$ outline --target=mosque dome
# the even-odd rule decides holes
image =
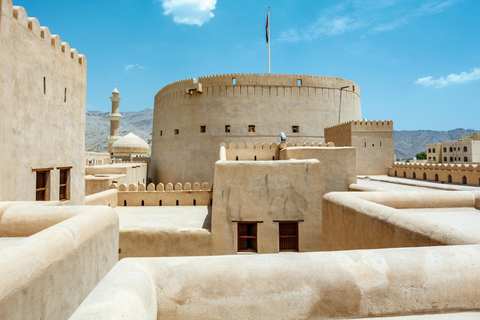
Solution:
[[[112,144],[112,151],[114,155],[126,155],[130,154],[135,155],[144,155],[148,154],[150,148],[148,144],[142,139],[136,135],[131,132],[124,136]]]

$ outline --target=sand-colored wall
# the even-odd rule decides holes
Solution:
[[[156,319],[307,319],[354,318],[476,311],[480,306],[480,276],[477,271],[480,267],[480,245],[413,248],[401,248],[378,250],[363,250],[275,255],[248,255],[201,257],[126,259],[119,262],[85,301],[76,312],[74,319],[99,318],[109,318],[112,314],[118,317],[132,315],[132,318],[155,319],[153,312],[157,310]],[[156,292],[156,299],[151,296]],[[156,300],[156,308],[152,304]]]
[[[28,236],[30,232],[34,234],[0,250],[1,261],[0,266],[0,319],[67,319],[118,260],[118,216],[112,208],[104,207],[59,207],[37,206],[13,206],[6,210],[1,220],[2,228],[7,226],[11,236]]]
[[[238,143],[277,142],[279,133],[284,131],[291,142],[303,141],[322,142],[324,135],[324,127],[333,125],[339,122],[340,93],[342,94],[341,121],[361,119],[360,91],[358,85],[351,81],[339,78],[300,75],[233,74],[204,77],[200,77],[197,82],[193,79],[174,82],[164,87],[155,95],[152,140],[152,178],[154,183],[173,181],[184,183],[188,181],[213,181],[214,164],[217,159],[217,147],[223,141]],[[255,125],[255,132],[248,132],[248,125]],[[293,133],[291,126],[299,126],[299,133]],[[230,125],[230,132],[225,132],[225,125]],[[200,126],[206,126],[205,132],[201,132]],[[296,83],[299,79],[303,80],[301,86]],[[175,135],[175,129],[179,129],[179,134]],[[344,85],[350,88],[340,90]],[[237,83],[231,82],[234,77]]]
[[[69,182],[69,198],[72,205],[84,204],[84,148],[86,89],[86,57],[78,54],[76,49],[71,49],[69,43],[61,41],[60,36],[50,34],[48,27],[41,27],[36,18],[28,17],[26,11],[21,7],[13,7],[11,0],[0,0],[0,88],[0,148],[5,156],[0,165],[0,201],[17,201],[35,200],[36,174],[32,169],[51,168],[48,189],[47,200],[59,200],[59,167],[71,167]]]
[[[381,175],[387,174],[389,165],[390,167],[394,161],[393,121],[350,121],[345,123],[330,127],[325,129],[325,140],[334,142],[336,146],[350,146],[356,148],[356,158],[357,174],[360,175],[370,174]]]
[[[396,163],[388,168],[388,176],[410,178],[419,180],[436,181],[443,183],[463,184],[473,186],[480,186],[480,165],[474,164],[444,164],[424,163],[418,164]]]
[[[324,193],[323,174],[322,164],[316,159],[307,160],[271,161],[217,161],[215,168],[215,178],[213,196],[212,223],[213,254],[235,254],[237,250],[237,221],[257,222],[257,241],[258,253],[272,253],[279,252],[279,238],[278,221],[300,221],[298,225],[299,233],[299,251],[316,251],[321,250],[321,199]]]
[[[322,213],[323,221],[322,228],[323,250],[327,251],[340,250],[370,249],[402,247],[472,244],[480,243],[480,238],[465,233],[457,229],[446,226],[441,226],[415,214],[401,210],[403,208],[475,207],[475,195],[469,192],[434,191],[436,192],[364,192],[330,193],[323,198]]]
[[[133,184],[128,185],[124,184],[118,186],[114,184],[110,187],[119,190],[118,195],[118,206],[198,206],[212,205],[212,186],[205,182],[201,185],[197,181],[194,184],[186,183],[184,187],[181,183],[176,183],[174,187],[173,183],[169,183],[165,186],[161,183],[156,186],[153,184],[146,185],[142,184],[137,185]]]
[[[89,195],[85,197],[85,204],[86,206],[97,205],[103,205],[108,206],[113,208],[117,206],[118,200],[118,191],[115,189],[108,189],[110,190],[103,191],[95,194]]]
[[[126,174],[98,174],[94,175],[85,175],[85,195],[87,196],[104,191],[109,189],[112,184],[119,184],[128,183],[128,179]]]
[[[347,147],[288,147],[280,151],[280,160],[301,159],[317,159],[322,163],[324,171],[324,179],[325,193],[336,191],[347,191],[350,184],[356,183],[356,163],[355,148]]]
[[[130,184],[132,183],[136,184],[143,183],[147,182],[147,163],[119,163],[117,164],[104,165],[94,166],[89,166],[85,167],[85,174],[88,175],[100,176],[98,177],[109,175],[118,175],[122,174],[126,176],[126,180],[124,183]],[[122,181],[117,183],[123,183]]]

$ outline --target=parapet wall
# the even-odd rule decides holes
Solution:
[[[480,165],[474,164],[446,164],[424,163],[395,163],[390,167],[388,169],[388,176],[408,178],[429,181],[433,181],[443,183],[447,183],[460,184],[474,186],[480,186]]]
[[[187,182],[184,186],[180,183],[173,184],[169,183],[165,185],[161,183],[156,186],[152,183],[147,186],[142,183],[137,186],[136,184],[123,184],[119,185],[113,183],[109,188],[118,190],[118,206],[203,206],[212,204],[212,196],[213,186],[205,182],[201,185],[197,181],[193,185]]]
[[[82,54],[78,54],[78,51],[70,46],[68,42],[62,42],[60,36],[55,34],[51,34],[49,28],[44,26],[40,26],[39,21],[34,17],[28,17],[26,10],[20,6],[13,6],[11,0],[0,0],[0,12],[2,16],[10,15],[17,20],[17,23],[22,27],[29,30],[34,35],[52,46],[58,53],[58,54],[66,57],[70,59],[74,62],[86,68],[86,57]]]

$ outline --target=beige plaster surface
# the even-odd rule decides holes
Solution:
[[[356,186],[352,185],[349,187],[350,191],[361,191],[357,186],[369,188],[369,191],[432,191],[432,188],[427,187],[423,187],[415,185],[400,184],[391,182],[383,181],[378,181],[371,179],[365,178],[367,179],[357,179]]]
[[[357,182],[356,175],[356,163],[355,148],[347,147],[288,147],[280,151],[280,160],[299,159],[317,159],[322,163],[324,171],[324,179],[325,193],[336,191],[347,191],[350,184]]]
[[[424,187],[434,189],[442,190],[463,191],[480,191],[480,187],[461,185],[450,184],[439,182],[414,179],[381,175],[368,175],[367,177],[371,180],[379,181],[398,184],[404,185],[408,185],[420,187]]]
[[[26,238],[24,237],[0,237],[0,250],[6,247],[12,246],[16,246],[22,243],[22,240]]]
[[[77,211],[75,215],[66,218],[60,211],[55,211],[56,207],[32,206],[15,206],[6,210],[2,217],[2,225],[6,217],[16,218],[10,214],[14,211],[23,217],[18,217],[17,221],[26,223],[10,224],[9,232],[14,236],[25,235],[24,227],[34,229],[40,225],[43,229],[32,235],[0,249],[0,319],[67,319],[91,291],[115,264],[118,258],[118,216],[111,207],[64,207],[60,209]],[[50,222],[44,223],[37,216],[54,221],[53,217],[48,217],[49,210],[54,210],[50,215],[56,215],[59,222],[49,226]]]
[[[110,185],[113,183],[121,184],[124,183],[128,183],[128,179],[126,174],[97,174],[93,175],[85,175],[85,194],[86,196],[101,192],[109,189]]]
[[[238,222],[257,222],[257,253],[274,253],[279,252],[279,221],[298,221],[299,243],[299,251],[317,251],[322,249],[320,228],[322,224],[321,207],[321,199],[324,194],[323,165],[316,159],[309,160],[267,161],[218,161],[215,166],[215,177],[213,195],[212,222],[212,237],[215,254],[235,254],[237,250],[237,234]]]
[[[152,178],[154,183],[198,181],[213,182],[214,164],[217,159],[218,146],[221,142],[248,143],[278,142],[279,132],[285,132],[290,142],[324,142],[324,128],[344,121],[361,119],[360,87],[354,82],[339,78],[303,75],[232,74],[198,77],[198,83],[193,79],[183,80],[166,85],[155,95],[152,137]],[[248,132],[248,125],[255,125],[255,132]],[[292,133],[292,126],[299,126],[300,132]],[[230,132],[225,132],[225,125],[230,125]],[[206,126],[205,132],[201,132],[200,126]],[[300,87],[296,81],[303,80]],[[179,129],[179,134],[175,134],[175,129]],[[231,83],[234,77],[237,84]],[[342,86],[350,86],[341,90]]]
[[[322,234],[324,250],[342,250],[405,247],[451,245],[474,244],[480,243],[480,234],[465,227],[466,221],[460,221],[466,219],[475,224],[477,220],[476,200],[474,193],[463,191],[452,192],[448,191],[433,191],[429,192],[364,192],[330,193],[323,198],[323,223]],[[439,214],[425,214],[434,212]]]
[[[135,310],[140,314],[149,314],[148,319],[154,318],[151,314],[152,292],[156,292],[157,319],[332,319],[406,316],[439,312],[446,313],[453,312],[458,313],[477,312],[480,306],[480,275],[477,271],[480,266],[480,245],[454,246],[303,253],[291,253],[271,255],[244,255],[224,256],[127,259],[117,264],[76,312],[87,318],[97,313],[107,315],[110,310],[119,318]],[[142,280],[137,286],[137,277]],[[114,294],[113,288],[120,294]]]
[[[449,320],[453,319],[464,320],[473,320],[480,319],[480,312],[459,312],[457,313],[452,313],[432,314],[416,315],[410,316],[388,317],[363,318],[361,319],[389,320]]]
[[[47,200],[59,200],[59,167],[71,167],[68,185],[70,205],[83,205],[85,188],[84,171],[86,84],[86,56],[80,55],[57,35],[51,35],[48,27],[41,27],[37,19],[28,17],[24,8],[18,7],[12,8],[12,0],[0,0],[0,84],[0,148],[5,155],[0,166],[0,201],[36,200],[36,173],[31,169],[52,168],[47,186]],[[46,86],[44,92],[44,77]]]
[[[180,207],[173,206],[151,207],[118,207],[114,210],[119,214],[120,228],[168,228],[203,229],[210,230],[210,211],[208,206],[202,206]]]
[[[115,208],[116,206],[117,208],[118,196],[118,191],[115,189],[111,189],[104,191],[86,196],[85,199],[85,204],[86,206],[97,205],[103,205]]]
[[[160,207],[118,207],[115,209],[118,213],[120,221],[120,233],[119,258],[134,257],[190,256],[207,255],[212,255],[212,246],[210,228],[210,222],[211,218],[210,207],[204,206],[177,207],[165,206]]]

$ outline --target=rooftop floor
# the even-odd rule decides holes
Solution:
[[[187,229],[203,229],[210,230],[211,212],[211,206],[160,206],[162,207],[148,206],[141,207],[132,206],[122,207],[120,206],[115,208],[119,216],[120,228],[164,228]]]
[[[414,179],[395,177],[384,175],[371,175],[367,176],[357,176],[357,184],[373,188],[378,188],[378,190],[387,191],[433,191],[432,189],[440,190],[461,191],[480,191],[480,187],[453,184],[449,184],[438,182],[420,180]]]

